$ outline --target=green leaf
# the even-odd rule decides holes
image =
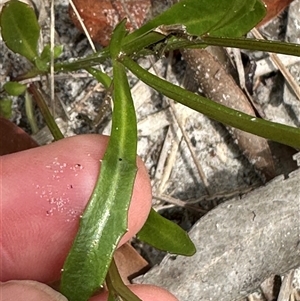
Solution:
[[[46,72],[49,70],[50,63],[47,61],[41,60],[40,57],[36,57],[35,62],[34,60],[35,65],[39,71]]]
[[[5,4],[2,10],[0,17],[0,22],[2,37],[7,47],[13,51],[22,55],[32,62],[35,60],[38,55],[37,50],[38,41],[40,32],[40,28],[38,23],[34,11],[27,4],[20,2],[16,0],[11,0]]]
[[[108,89],[110,86],[112,82],[111,78],[105,73],[100,70],[99,70],[95,68],[90,67],[85,69],[96,78],[98,82],[102,83],[105,88]]]
[[[26,85],[21,84],[17,82],[13,82],[11,81],[6,83],[5,83],[3,87],[5,91],[9,94],[13,96],[18,96],[22,94],[26,91]]]
[[[227,12],[225,13],[223,18],[218,22],[209,30],[209,34],[210,34],[214,33],[220,29],[222,29],[229,25],[230,26],[233,22],[237,20],[240,24],[240,18],[244,16],[247,12],[248,14],[250,7],[252,11],[253,6],[256,1],[257,0],[241,0],[237,1],[234,1],[230,7],[229,5]]]
[[[0,99],[0,116],[1,116],[8,119],[12,116],[12,100],[10,99],[4,98],[6,99]]]
[[[232,109],[179,87],[150,73],[142,68],[130,58],[124,57],[121,62],[134,74],[141,80],[156,90],[170,98],[199,112],[207,116],[208,117],[228,125],[259,136],[291,146],[295,148],[300,148],[300,129],[254,117],[239,111]]]
[[[169,25],[180,24],[185,26],[188,33],[192,35],[199,36],[206,34],[213,35],[222,35],[230,37],[238,37],[246,33],[265,16],[265,10],[264,6],[260,0],[235,0],[219,1],[197,0],[182,0],[155,18],[151,20],[139,29],[135,31],[126,38],[125,39],[126,43],[132,42],[133,40],[162,25]]]
[[[117,63],[118,58],[122,55],[122,47],[123,41],[128,32],[127,31],[125,27],[126,21],[126,19],[125,19],[119,23],[116,28],[114,33],[114,37],[111,41],[110,46],[109,44],[110,55],[112,60]]]
[[[47,44],[43,49],[41,54],[40,57],[41,60],[50,62],[51,60],[51,48],[50,44]],[[53,55],[54,59],[56,59],[62,54],[63,50],[63,46],[61,45],[55,45],[53,51]]]
[[[125,70],[122,64],[113,59],[113,92],[114,108],[112,116],[112,131],[107,150],[101,163],[100,175],[92,195],[80,221],[79,230],[64,265],[61,282],[61,292],[71,301],[86,301],[91,295],[103,282],[107,273],[115,249],[120,239],[127,230],[127,215],[137,169],[136,163],[137,132],[135,111]],[[116,28],[111,41],[113,52],[111,56],[116,58],[118,54],[118,48],[124,35],[124,22]]]
[[[43,50],[40,56],[36,58],[35,63],[36,67],[41,71],[46,72],[50,69],[49,68],[51,60],[51,49],[49,44],[47,44],[43,49]],[[61,54],[63,50],[63,46],[55,46],[53,50],[53,57],[54,59],[58,58]]]
[[[249,1],[250,0],[245,0],[245,5],[241,6],[241,10],[239,12],[236,16],[232,15],[233,18],[230,19],[228,23],[223,26],[218,26],[218,28],[208,33],[210,36],[221,37],[240,37],[244,35],[257,25],[258,22],[262,20],[266,13],[266,8],[264,4],[259,0]],[[250,7],[251,3],[253,4],[251,9]]]
[[[175,254],[188,256],[192,256],[196,251],[195,247],[188,235],[184,230],[174,223],[163,217],[155,211],[152,208],[146,222],[142,228],[137,235],[137,238],[149,244],[158,249],[169,252]]]

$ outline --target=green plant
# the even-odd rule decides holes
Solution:
[[[216,45],[273,51],[295,55],[300,54],[297,45],[252,40],[240,38],[261,20],[265,12],[263,4],[258,0],[232,0],[220,3],[206,0],[183,0],[147,23],[139,29],[130,34],[126,33],[124,20],[117,26],[112,36],[110,45],[93,55],[75,61],[54,64],[54,72],[67,72],[85,68],[107,89],[111,89],[114,103],[112,132],[108,148],[102,163],[101,172],[92,196],[81,220],[80,228],[64,266],[61,289],[70,301],[85,301],[98,287],[99,283],[103,283],[107,274],[107,282],[111,295],[109,300],[115,300],[114,296],[119,295],[125,300],[139,300],[119,282],[117,286],[112,286],[112,278],[118,279],[112,257],[116,245],[126,230],[127,222],[127,212],[136,171],[136,149],[137,137],[135,113],[126,73],[126,68],[151,87],[170,98],[223,123],[260,136],[298,148],[300,147],[300,130],[295,128],[263,120],[226,107],[176,86],[151,74],[139,66],[133,58],[154,54],[159,55],[166,51],[182,48],[203,48],[209,45]],[[3,86],[6,92],[12,95],[19,95],[27,89],[38,105],[56,141],[63,138],[41,95],[34,84],[22,85],[17,81],[49,73],[51,62],[61,54],[62,48],[56,45],[52,51],[48,44],[40,54],[37,49],[40,29],[33,10],[26,5],[16,0],[11,0],[3,8],[0,21],[2,37],[8,47],[13,51],[27,58],[32,65],[31,70]],[[183,230],[164,219],[152,210],[145,225],[138,235],[140,239],[156,247],[176,254],[191,255],[195,252],[194,246]],[[108,59],[112,60],[113,70],[113,79],[94,67]],[[170,233],[181,237],[174,241]],[[21,22],[26,18],[26,28]],[[106,202],[99,202],[100,198],[104,198]]]

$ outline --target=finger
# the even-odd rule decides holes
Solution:
[[[9,281],[4,283],[0,283],[1,296],[1,300],[10,301],[16,301],[14,300],[23,301],[68,301],[65,297],[45,284],[34,281],[22,280],[24,281]]]
[[[130,290],[135,294],[143,301],[178,301],[178,299],[173,295],[169,292],[162,288],[151,285],[146,285],[142,284],[144,285],[129,285]],[[98,296],[93,297],[89,300],[92,301],[107,301],[108,299],[108,293],[106,292]]]
[[[23,301],[68,301],[65,297],[45,284],[33,281],[11,281],[4,283],[0,283],[1,295],[3,300],[10,301],[16,301],[14,300]],[[173,295],[164,289],[149,285],[129,285],[130,289],[143,301],[179,301]],[[108,296],[107,292],[102,294],[91,298],[90,301],[107,301]]]
[[[45,282],[53,281],[59,278],[61,268],[77,231],[79,219],[91,194],[98,175],[100,164],[99,160],[103,157],[108,140],[106,136],[94,135],[85,135],[65,139],[47,146],[37,148],[22,152],[0,157],[0,171],[2,182],[1,192],[2,208],[2,240],[0,245],[2,254],[1,281],[13,279],[30,279]],[[128,231],[122,239],[122,244],[136,233],[141,228],[147,217],[151,204],[151,190],[147,172],[142,162],[137,160],[138,171],[134,187],[132,200],[129,211]]]

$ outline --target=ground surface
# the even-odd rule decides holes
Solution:
[[[172,101],[163,97],[131,77],[132,90],[137,112],[139,136],[138,153],[143,159],[149,171],[153,186],[153,204],[156,209],[179,224],[187,230],[206,212],[220,203],[254,189],[262,184],[261,178],[253,166],[234,142],[234,139],[223,125],[213,121],[202,115],[178,104],[172,105]],[[110,126],[110,108],[106,105],[105,90],[85,72],[78,72],[74,74],[58,74],[55,78],[56,112],[57,120],[66,136],[88,133],[102,133],[109,134]],[[280,72],[259,71],[260,77],[254,76],[254,86],[253,99],[259,110],[267,119],[295,126],[300,125],[300,103],[284,80]],[[65,45],[62,60],[90,54],[92,51],[85,37],[74,27],[69,19],[67,10],[68,0],[55,1],[55,15],[56,43]],[[281,17],[265,27],[263,31],[268,39],[279,39],[300,44],[300,28],[299,24],[300,8],[300,1],[295,1],[288,12],[284,13]],[[177,55],[154,62],[154,70],[175,84],[182,85],[187,81],[194,82],[191,78],[185,77],[187,66]],[[28,68],[26,61],[8,51],[0,41],[0,80],[1,84]],[[22,98],[14,98],[12,120],[32,134],[26,116]],[[36,5],[43,31],[43,43],[49,42],[49,3],[40,0]],[[282,147],[287,155],[283,161],[279,155],[275,158],[277,166],[277,173],[288,173],[297,167],[291,156],[297,151]],[[42,144],[49,143],[52,139],[45,129],[41,116],[37,113],[37,119],[41,130],[32,136]],[[158,263],[162,255],[144,247],[143,254],[154,264]],[[289,68],[296,81],[300,82],[300,63],[293,63]],[[252,60],[262,64],[260,60],[266,58],[267,54],[247,52]],[[46,78],[41,80],[36,78],[46,95],[50,95],[49,84]],[[139,62],[146,68],[151,68],[151,63],[146,59]],[[106,72],[111,73],[111,68],[108,62],[103,68]],[[203,169],[204,177],[200,177],[198,164]],[[193,159],[189,146],[195,154]]]

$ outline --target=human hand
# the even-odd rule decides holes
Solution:
[[[0,280],[5,282],[0,285],[2,300],[38,300],[42,301],[59,300],[65,300],[63,296],[59,294],[43,283],[50,283],[59,279],[63,264],[78,229],[79,219],[92,192],[98,175],[99,167],[99,161],[104,155],[108,137],[97,135],[84,135],[65,139],[49,145],[0,157],[1,224],[1,243]],[[137,162],[138,170],[132,198],[129,210],[128,231],[121,240],[120,245],[127,241],[140,230],[144,223],[151,207],[151,189],[147,171],[142,162],[139,158]],[[151,286],[135,285],[129,287],[144,301],[177,301],[174,296],[162,289]],[[107,293],[91,298],[94,301],[103,301],[107,299]],[[42,283],[32,282],[27,280],[34,280]]]

